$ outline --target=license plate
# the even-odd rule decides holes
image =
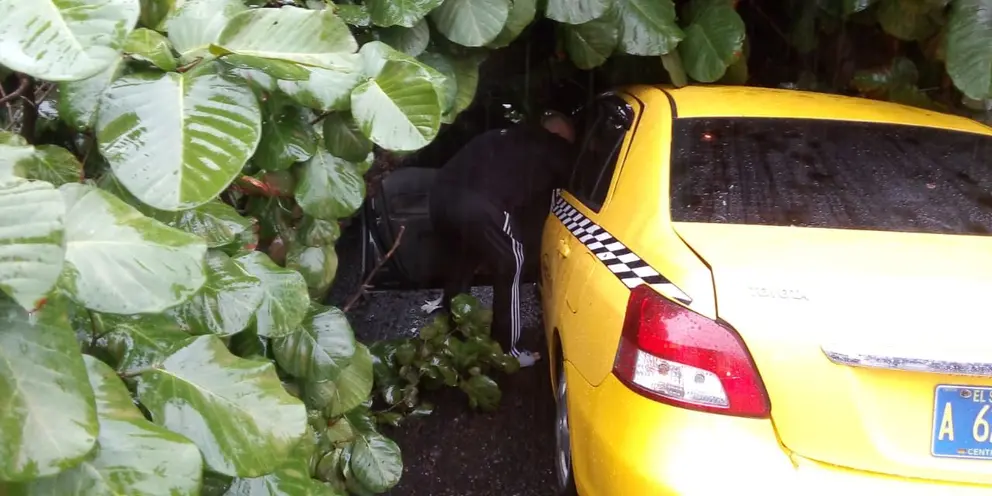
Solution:
[[[992,459],[992,387],[984,387],[941,385],[936,387],[931,454],[936,457],[945,457],[975,459]]]

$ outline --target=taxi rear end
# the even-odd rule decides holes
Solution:
[[[601,292],[604,327],[616,327],[615,357],[610,375],[593,378],[565,355],[576,480],[581,494],[715,494],[759,490],[764,494],[988,494],[992,489],[992,333],[988,313],[992,282],[992,143],[988,127],[970,121],[882,103],[766,90],[687,88],[668,92],[674,120],[638,129],[604,213],[606,228],[693,298],[686,306],[646,284],[622,294],[590,285],[589,292]],[[641,88],[630,93],[647,104],[641,121],[662,102],[659,90]],[[652,147],[670,144],[670,153],[653,154]],[[570,354],[582,344],[564,345]]]

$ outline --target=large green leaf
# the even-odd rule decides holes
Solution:
[[[171,316],[164,314],[118,315],[95,313],[93,317],[93,325],[105,335],[101,342],[115,362],[116,369],[122,372],[129,372],[142,369],[161,362],[184,345],[190,336],[179,328],[178,324]]]
[[[166,359],[140,375],[138,382],[138,397],[151,414],[154,422],[187,437],[198,446],[209,469],[222,474],[241,477],[257,477],[271,472],[280,466],[306,431],[307,422],[305,406],[285,391],[271,362],[241,359],[231,354],[220,339],[214,336],[202,336],[188,340],[188,344]]]
[[[297,243],[290,247],[286,259],[286,267],[301,273],[307,282],[310,295],[313,299],[322,300],[331,286],[338,268],[338,256],[333,244],[315,247]]]
[[[214,334],[226,336],[240,332],[246,328],[261,304],[264,294],[262,283],[223,253],[211,251],[206,256],[207,279],[200,291],[187,301],[169,311],[184,331],[194,334]]]
[[[45,181],[57,186],[71,182],[79,182],[82,175],[82,165],[74,155],[64,148],[54,145],[40,145],[36,147],[24,144],[0,144],[0,181],[13,176],[27,179]]]
[[[241,0],[186,0],[173,16],[167,21],[168,37],[184,62],[189,62],[198,57],[205,57],[209,55],[208,51],[210,45],[216,42],[221,32],[231,19],[238,14],[248,9]]]
[[[410,28],[425,18],[428,13],[442,4],[444,0],[367,0],[366,3],[371,21],[375,25],[383,27],[398,26]]]
[[[429,51],[421,54],[417,59],[421,62],[432,68],[444,77],[434,84],[440,97],[442,115],[445,115],[453,109],[457,95],[457,76],[454,66],[448,57],[438,52]]]
[[[177,69],[176,61],[172,54],[172,46],[166,37],[159,33],[146,28],[139,28],[131,33],[127,39],[123,51],[135,59],[150,63],[164,71],[171,71]]]
[[[470,47],[481,47],[493,41],[502,31],[507,21],[511,5],[511,0],[447,0],[430,14],[438,31],[453,42]]]
[[[619,31],[617,25],[617,15],[612,9],[601,17],[585,23],[576,25],[563,25],[565,49],[573,63],[580,69],[587,70],[600,66],[611,56],[617,47]]]
[[[459,387],[468,397],[471,408],[479,408],[485,411],[493,411],[497,409],[499,405],[501,397],[501,392],[497,383],[487,376],[483,375],[475,375],[460,383]]]
[[[263,298],[255,314],[257,331],[262,336],[273,338],[291,334],[304,319],[309,305],[309,296],[307,286],[303,276],[296,271],[279,267],[266,254],[255,251],[234,258],[247,272],[261,281],[263,290]]]
[[[42,301],[56,283],[61,272],[65,253],[64,240],[65,206],[59,193],[48,182],[30,181],[15,178],[0,182],[0,291],[9,295],[26,310],[32,310]]]
[[[426,20],[422,19],[410,28],[400,26],[396,26],[384,29],[379,32],[379,40],[398,50],[415,57],[423,53],[426,49],[430,41],[430,30]]]
[[[114,82],[103,95],[96,130],[101,153],[108,161],[121,184],[143,202],[157,209],[174,211],[192,208],[212,200],[234,180],[258,144],[261,133],[261,114],[257,99],[249,88],[208,71],[181,74],[172,72],[163,74],[145,73],[122,77]]]
[[[29,314],[13,302],[0,296],[0,397],[3,405],[0,412],[0,481],[24,481],[55,474],[80,463],[94,447],[98,430],[98,424],[94,400],[78,345],[69,325],[66,311],[62,301],[50,301],[42,310]]]
[[[992,96],[992,50],[988,50],[992,43],[992,0],[955,0],[952,4],[948,23],[947,46],[946,53],[948,73],[958,88],[970,98],[978,100]]]
[[[354,442],[350,464],[351,472],[363,486],[377,493],[386,492],[398,483],[403,471],[403,463],[399,447],[391,440],[377,433],[360,435]]]
[[[358,46],[346,23],[329,10],[311,10],[288,6],[277,9],[253,9],[236,15],[223,30],[211,52],[218,54],[233,53],[239,55],[261,59],[272,59],[304,65],[332,69],[338,65],[337,59],[340,54],[350,54],[357,51]]]
[[[685,39],[679,44],[678,49],[685,69],[689,76],[698,81],[710,83],[718,80],[723,76],[727,69],[741,54],[745,37],[745,24],[734,8],[733,0],[695,0],[689,9],[690,17],[686,20],[690,23],[685,29]]]
[[[323,136],[326,148],[335,156],[354,162],[363,161],[373,150],[373,144],[361,132],[351,115],[345,112],[337,112],[329,115],[324,119],[323,128]]]
[[[66,210],[66,242],[67,288],[76,300],[92,310],[122,314],[158,312],[182,302],[198,290],[204,283],[203,258],[207,248],[202,239],[167,226],[144,215],[110,193],[88,185],[67,184],[60,187]]]
[[[324,411],[327,417],[332,418],[342,415],[363,403],[371,394],[373,382],[372,357],[367,347],[361,343],[357,343],[355,352],[349,365],[343,369],[335,380],[316,383],[312,382],[307,383],[304,391],[307,399],[307,404]]]
[[[285,337],[274,339],[272,344],[275,357],[279,365],[287,372],[297,377],[314,382],[319,382],[337,379],[345,368],[349,365],[356,351],[356,343],[353,331],[344,313],[335,307],[326,307],[314,304],[307,316],[297,331]]]
[[[64,121],[77,130],[82,131],[95,126],[96,113],[101,97],[113,80],[117,79],[126,68],[123,58],[118,57],[98,73],[86,79],[59,83],[59,97],[58,106],[59,114]]]
[[[135,405],[127,388],[110,367],[94,357],[84,356],[90,384],[95,394],[99,425],[98,447],[89,459],[55,477],[40,479],[27,486],[26,494],[42,496],[69,494],[77,495],[140,494],[199,495],[203,469],[201,456],[196,446],[186,438],[149,422]]]
[[[337,57],[334,65],[331,69],[312,67],[304,67],[309,73],[309,79],[302,81],[278,81],[278,88],[293,100],[303,106],[322,111],[347,110],[351,104],[351,92],[360,83],[364,77],[362,70],[362,58],[357,54],[348,54]]]
[[[334,244],[341,237],[341,229],[340,224],[336,221],[327,221],[309,216],[305,216],[298,230],[298,239],[303,245],[316,247]]]
[[[215,248],[227,245],[239,239],[239,237],[252,230],[252,224],[251,220],[242,216],[234,208],[220,200],[212,200],[195,208],[176,212],[170,212],[157,210],[150,213],[152,217],[170,226],[198,236],[204,240],[209,248]]]
[[[301,447],[297,447],[289,458],[277,469],[273,473],[254,478],[241,478],[235,479],[224,496],[338,496],[331,489],[310,477],[310,462],[308,454]],[[305,439],[299,444],[304,445],[313,443],[309,439]]]
[[[501,48],[507,46],[515,40],[523,31],[526,27],[532,23],[536,15],[536,0],[513,0],[505,25],[497,37],[487,45],[490,48]]]
[[[299,178],[295,192],[295,198],[304,212],[319,219],[330,220],[342,219],[351,215],[362,205],[365,193],[365,182],[351,163],[320,148],[312,158],[303,165],[299,172]]]
[[[160,30],[163,26],[165,20],[175,11],[179,4],[182,4],[184,0],[140,0],[141,8],[140,20],[143,25],[151,29]]]
[[[453,107],[443,117],[443,122],[448,123],[452,123],[457,115],[468,108],[474,102],[479,80],[479,66],[482,62],[482,58],[475,56],[462,57],[452,58],[457,90]]]
[[[31,0],[0,0],[0,65],[47,81],[68,81],[84,79],[94,75],[118,59],[126,38],[137,22],[140,9],[139,0]]]
[[[545,15],[549,18],[563,23],[572,24],[583,24],[598,18],[604,15],[610,7],[611,0],[547,0]]]
[[[932,16],[940,13],[944,5],[935,5],[935,0],[882,0],[878,6],[877,15],[878,20],[885,31],[895,37],[905,41],[922,41],[934,34],[939,27]]]
[[[378,145],[388,150],[401,151],[412,151],[420,149],[430,143],[438,133],[442,111],[441,97],[434,85],[442,79],[436,71],[380,42],[370,42],[363,46],[361,52],[366,72],[372,78],[354,89],[351,95],[352,114],[363,133]]]
[[[673,50],[685,35],[676,23],[676,12],[672,0],[615,0],[619,21],[619,50],[632,55],[653,56],[666,54]]]
[[[305,161],[314,155],[317,147],[316,137],[307,117],[298,106],[286,106],[279,108],[272,108],[263,123],[262,137],[252,163],[268,171],[288,169],[293,163]]]

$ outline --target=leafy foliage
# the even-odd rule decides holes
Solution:
[[[385,492],[396,484],[404,466],[398,447],[375,427],[433,411],[423,393],[443,386],[459,388],[474,408],[493,410],[501,400],[495,374],[513,372],[519,364],[488,337],[489,314],[466,295],[455,304],[452,329],[444,318],[434,321],[413,338],[372,344],[358,343],[343,312],[323,302],[338,269],[335,241],[365,199],[367,174],[374,161],[423,149],[474,103],[481,65],[491,51],[512,45],[541,16],[557,22],[559,53],[580,69],[614,71],[623,59],[665,71],[676,86],[697,82],[746,83],[749,77],[748,40],[739,2],[728,0],[633,0],[375,0],[331,2],[304,0],[0,0],[0,302],[0,397],[8,399],[0,415],[0,494],[369,494]],[[790,25],[772,29],[803,58],[841,60],[816,51],[860,27],[884,34],[893,47],[881,63],[856,64],[831,84],[805,73],[796,87],[839,91],[980,117],[992,107],[992,0],[828,0],[789,3]]]

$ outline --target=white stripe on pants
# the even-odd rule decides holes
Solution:
[[[513,235],[511,227],[511,221],[509,213],[504,212],[505,218],[503,230],[506,235],[510,238],[515,264],[515,271],[511,293],[511,339],[510,354],[516,358],[520,355],[517,345],[520,338],[521,330],[520,297],[520,278],[523,266],[524,254],[524,250],[522,245]]]

